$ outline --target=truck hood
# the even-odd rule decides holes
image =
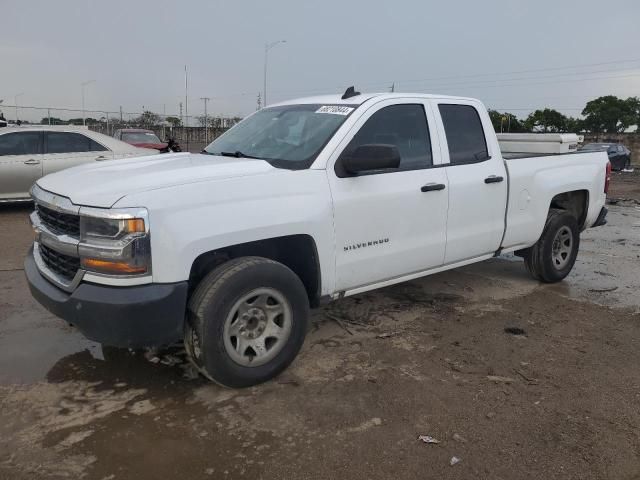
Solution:
[[[277,170],[266,161],[252,159],[224,157],[205,154],[175,153],[97,162],[67,169],[44,177],[37,181],[38,185],[45,190],[68,198],[75,204],[79,205],[109,208],[126,195],[189,183],[220,180],[231,178],[271,173]]]

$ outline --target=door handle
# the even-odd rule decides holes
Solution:
[[[421,192],[438,191],[443,190],[447,187],[443,184],[434,183],[430,183],[421,187]]]
[[[485,178],[484,182],[487,184],[495,183],[499,183],[503,181],[505,179],[501,176],[492,175],[486,178]]]
[[[108,158],[102,155],[99,156],[94,159],[97,161],[108,160]]]
[[[39,165],[40,163],[40,161],[36,159],[30,159],[23,162],[26,165]]]

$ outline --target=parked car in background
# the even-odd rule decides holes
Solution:
[[[592,151],[606,151],[612,166],[612,169],[618,171],[630,168],[631,162],[631,151],[626,147],[624,145],[612,143],[591,143],[583,146],[580,150],[585,152]]]
[[[152,130],[142,129],[135,129],[119,129],[115,131],[114,138],[125,142],[137,147],[155,149],[161,153],[176,152],[180,152],[181,150],[177,143],[173,139],[166,142],[161,141],[157,135]]]
[[[32,185],[43,176],[70,167],[91,162],[157,154],[157,150],[138,148],[105,135],[80,127],[66,126],[62,127],[50,126],[30,126],[28,127],[9,127],[0,129],[0,202],[6,202],[30,200],[29,191]]]

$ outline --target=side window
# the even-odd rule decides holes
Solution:
[[[88,137],[79,133],[69,132],[47,132],[47,153],[73,153],[95,151],[104,151],[106,149]]]
[[[383,144],[394,145],[398,148],[401,157],[400,170],[409,170],[427,168],[433,164],[429,130],[423,105],[413,104],[400,104],[383,108],[372,115],[356,134],[341,155],[348,155],[361,145],[374,144]]]
[[[14,133],[9,133],[4,135],[0,135],[0,156],[11,155],[20,155],[39,154],[41,153],[42,137],[42,132],[16,132]]]
[[[480,118],[477,111],[474,107],[467,105],[445,104],[439,104],[439,110],[442,118],[448,145],[451,165],[481,162],[490,158],[488,152],[485,135],[482,126]]]
[[[89,139],[89,146],[88,151],[93,152],[103,151],[107,151],[108,149],[92,139]]]

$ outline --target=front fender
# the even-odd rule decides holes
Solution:
[[[283,169],[267,174],[184,185],[141,193],[124,199],[118,203],[145,205],[149,212],[151,240],[153,282],[165,283],[188,280],[192,264],[201,254],[226,247],[266,239],[300,234],[309,235],[316,244],[322,279],[321,294],[326,294],[332,290],[334,283],[334,248],[331,198],[325,172],[314,170],[290,171]]]

